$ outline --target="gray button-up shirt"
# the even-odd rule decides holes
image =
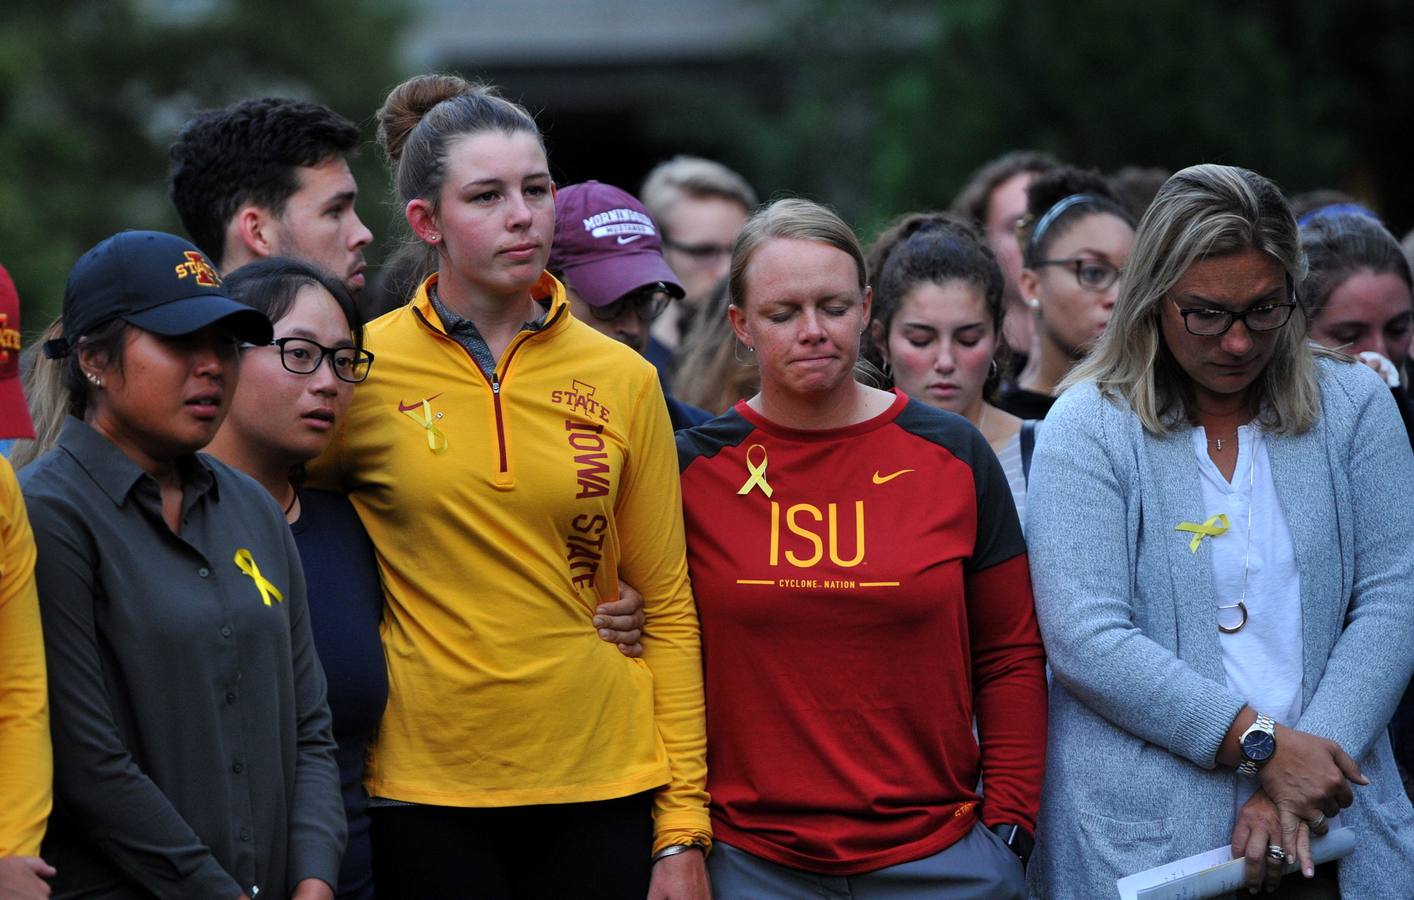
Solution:
[[[497,360],[492,354],[488,344],[474,323],[454,312],[441,301],[435,283],[429,286],[429,298],[448,335],[464,347],[489,381],[496,379],[496,369]],[[549,310],[546,306],[535,320],[523,323],[521,330],[540,331],[545,327]]]
[[[304,581],[295,544],[275,500],[253,480],[210,457],[194,456],[177,461],[183,484],[180,536],[165,525],[157,482],[97,431],[71,417],[65,424],[56,449],[22,471],[21,479],[39,553],[36,570],[48,660],[56,801],[42,853],[57,869],[55,896],[223,898],[287,897],[299,880],[314,877],[336,885],[345,827],[324,677],[311,640]],[[236,563],[246,550],[255,567]]]

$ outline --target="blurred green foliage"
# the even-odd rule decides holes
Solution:
[[[24,303],[23,325],[27,334],[35,334],[59,312],[67,270],[84,250],[111,233],[130,227],[182,231],[166,197],[167,149],[191,113],[251,96],[278,95],[318,101],[356,119],[371,138],[370,116],[398,76],[393,55],[406,12],[399,4],[375,0],[84,0],[6,0],[0,15],[0,259],[11,272]],[[359,212],[376,228],[386,219],[383,169],[371,148],[354,161],[355,174],[364,186]]]
[[[867,233],[897,212],[948,205],[973,169],[1009,148],[1043,149],[1069,162],[1110,172],[1130,164],[1176,169],[1202,161],[1245,165],[1273,178],[1290,193],[1326,186],[1351,191],[1380,210],[1395,229],[1414,224],[1414,180],[1407,177],[1403,142],[1414,115],[1414,20],[1402,0],[1258,2],[1254,0],[1075,0],[1062,4],[1023,0],[821,0],[811,3],[777,0],[782,24],[754,56],[758,83],[737,89],[733,95],[680,93],[674,106],[659,115],[659,131],[717,148],[769,193],[789,190],[831,202]]]
[[[1205,160],[1245,165],[1272,177],[1290,193],[1328,186],[1350,191],[1377,208],[1396,230],[1414,224],[1414,179],[1407,178],[1404,147],[1414,111],[1414,20],[1403,0],[1147,0],[1068,0],[754,0],[769,4],[775,24],[760,42],[705,68],[642,69],[619,64],[620,106],[612,110],[656,148],[711,155],[744,172],[765,196],[796,193],[833,203],[866,234],[897,212],[948,205],[971,171],[1005,150],[1030,146],[1106,173],[1130,164],[1174,169]],[[371,141],[373,114],[389,87],[406,74],[396,60],[404,28],[416,11],[442,16],[454,4],[386,0],[7,0],[0,9],[0,256],[20,287],[31,335],[57,313],[68,268],[84,249],[121,227],[180,228],[165,196],[167,146],[192,112],[249,96],[280,95],[320,101],[357,120]],[[371,145],[353,164],[362,189],[359,213],[381,239],[402,219],[387,201],[387,175]],[[459,67],[469,75],[494,74],[514,97],[530,73],[550,88],[542,101],[554,118],[558,80],[577,77],[558,60],[528,53],[523,68],[481,74],[474,59]],[[550,134],[553,156],[582,152],[581,171],[601,171],[597,155],[620,153],[611,142],[559,148]]]

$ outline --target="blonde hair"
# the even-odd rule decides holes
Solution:
[[[863,250],[855,233],[833,210],[814,202],[797,198],[786,198],[774,202],[756,212],[743,228],[734,246],[728,278],[729,305],[744,311],[746,307],[746,272],[756,252],[771,239],[801,240],[821,243],[846,253],[854,261],[858,289],[862,295],[868,289],[867,266]],[[868,386],[883,389],[889,385],[889,379],[875,364],[857,353],[853,365],[855,380]],[[859,349],[864,348],[862,334]]]
[[[682,402],[699,407],[715,415],[724,412],[740,400],[753,396],[759,389],[759,371],[731,327],[727,314],[729,299],[727,280],[723,279],[706,298],[698,315],[696,327],[689,332],[677,356],[677,366],[673,378],[673,394]]]
[[[639,198],[652,217],[661,225],[670,214],[674,205],[684,198],[720,198],[737,202],[749,213],[759,204],[756,193],[742,176],[718,162],[693,156],[680,155],[656,166],[646,177],[639,194]]]
[[[1093,352],[1062,381],[1061,388],[1092,381],[1105,396],[1125,399],[1148,432],[1161,435],[1194,418],[1191,381],[1164,344],[1160,329],[1161,304],[1193,265],[1203,260],[1253,250],[1268,254],[1282,266],[1292,287],[1301,283],[1307,269],[1296,223],[1280,191],[1268,179],[1244,168],[1205,164],[1183,169],[1165,182],[1141,220],[1109,324]],[[1254,411],[1267,430],[1297,434],[1311,427],[1318,417],[1320,398],[1312,348],[1307,344],[1305,315],[1298,303],[1289,323],[1277,333],[1272,356],[1253,386]]]
[[[728,279],[731,305],[745,310],[746,292],[745,273],[756,252],[768,241],[774,239],[790,239],[818,242],[845,252],[856,264],[858,289],[862,292],[867,288],[867,269],[863,251],[855,233],[835,212],[819,204],[799,198],[786,198],[774,202],[755,213],[744,226],[734,245]]]
[[[66,360],[52,360],[45,357],[41,349],[44,342],[62,337],[62,319],[56,319],[22,352],[20,368],[23,391],[35,432],[34,440],[21,439],[16,441],[9,456],[12,466],[17,470],[42,456],[56,445],[65,418],[73,409],[73,400],[65,379]]]

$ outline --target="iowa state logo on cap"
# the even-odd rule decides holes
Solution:
[[[176,266],[175,271],[179,278],[195,277],[197,284],[206,287],[217,287],[221,283],[217,272],[200,252],[194,251],[185,251],[183,255],[187,261]]]

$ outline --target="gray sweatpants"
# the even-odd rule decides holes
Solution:
[[[1025,879],[1021,863],[1000,838],[979,823],[966,835],[951,846],[931,856],[855,876],[819,875],[777,864],[718,841],[708,859],[714,900],[918,900],[922,898],[947,898],[951,900],[1020,900],[1025,897]]]

